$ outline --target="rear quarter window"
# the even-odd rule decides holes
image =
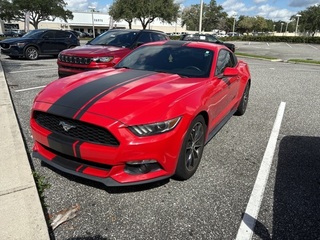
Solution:
[[[72,37],[72,33],[71,32],[61,31],[57,31],[56,34],[56,38],[71,38]]]

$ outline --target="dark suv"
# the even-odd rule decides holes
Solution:
[[[24,57],[28,59],[33,60],[37,59],[41,55],[58,55],[61,50],[81,45],[78,39],[73,33],[66,31],[61,30],[41,29],[37,29],[29,32],[19,38],[11,38],[0,41],[1,52],[6,55],[12,58]]]
[[[78,73],[90,70],[104,68],[113,66],[134,49],[144,43],[158,41],[169,40],[169,37],[164,32],[151,30],[113,29],[115,30],[110,30],[102,34],[90,41],[85,45],[71,49],[64,50],[59,54],[57,62],[58,66],[58,73],[60,77],[62,77]]]
[[[231,43],[227,43],[222,41],[218,39],[213,35],[209,34],[201,34],[195,33],[197,34],[185,34],[180,37],[180,40],[187,41],[200,41],[213,43],[217,44],[224,45],[229,48],[232,52],[235,52],[235,45]]]

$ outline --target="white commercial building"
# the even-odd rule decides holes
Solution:
[[[110,15],[105,13],[95,12],[73,12],[74,19],[70,19],[66,22],[59,18],[57,18],[53,21],[44,21],[39,23],[39,28],[61,29],[68,30],[77,30],[83,32],[87,32],[92,33],[94,28],[95,33],[101,34],[111,28],[124,28],[129,29],[129,24],[125,21],[113,21]],[[179,32],[186,32],[186,27],[181,28],[181,20],[170,24],[157,19],[149,25],[148,24],[148,29],[160,30],[168,33]],[[34,29],[32,25],[28,25],[24,22],[14,22],[10,24],[2,23],[2,30],[0,26],[0,33],[10,29],[11,28],[17,28],[24,30],[30,30]],[[142,29],[142,26],[139,20],[134,20],[132,23],[132,29]]]

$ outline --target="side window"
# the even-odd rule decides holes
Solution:
[[[156,33],[151,33],[151,34],[153,41],[160,41],[167,40],[167,39],[164,35]]]
[[[147,43],[152,41],[151,34],[152,33],[147,32],[143,32],[139,37],[137,41],[137,42],[142,43]]]
[[[235,59],[236,60],[231,52],[223,49],[219,52],[217,63],[215,74],[216,75],[218,75],[222,73],[226,67],[235,67],[236,63]]]
[[[54,31],[49,31],[45,33],[42,38],[48,39],[51,38],[49,39],[54,38],[55,38],[55,36]]]
[[[56,31],[56,38],[70,38],[72,33],[65,31]]]
[[[216,42],[216,39],[213,37],[208,35],[207,37],[207,41],[212,42]]]

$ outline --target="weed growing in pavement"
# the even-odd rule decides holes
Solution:
[[[32,174],[34,178],[37,188],[41,203],[44,209],[48,207],[45,202],[45,198],[44,191],[52,186],[47,182],[47,181],[44,176],[40,175],[38,172],[34,171],[33,170]]]

